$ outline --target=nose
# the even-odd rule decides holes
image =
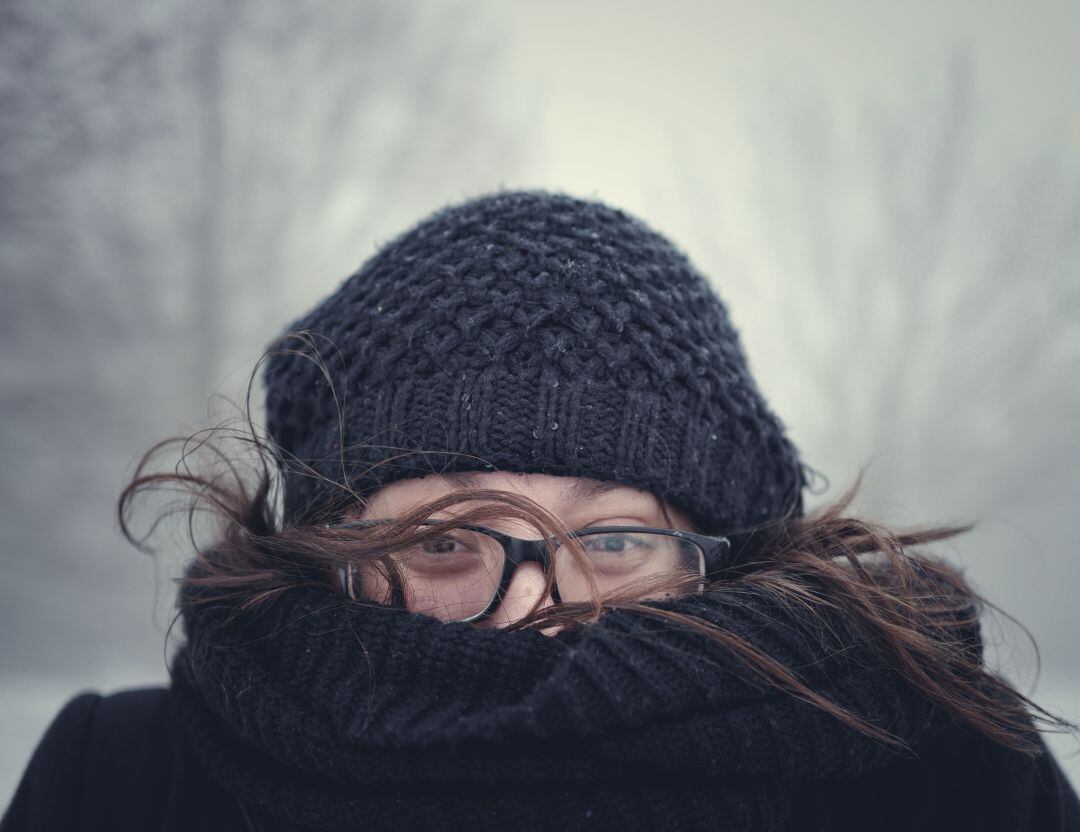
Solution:
[[[545,593],[545,576],[539,564],[529,561],[518,566],[503,598],[488,620],[490,627],[502,628],[523,619],[540,597],[544,598],[541,608],[551,606],[553,602],[550,593]]]

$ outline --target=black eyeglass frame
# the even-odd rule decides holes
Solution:
[[[546,573],[550,566],[551,555],[562,543],[556,534],[548,538],[525,539],[512,536],[484,526],[472,524],[453,524],[447,530],[463,529],[487,535],[501,544],[504,554],[503,572],[492,596],[485,608],[471,617],[453,620],[464,623],[483,620],[491,615],[505,596],[517,567],[523,563],[537,562]],[[677,529],[620,525],[593,527],[570,531],[570,538],[577,538],[606,533],[639,533],[658,534],[673,537],[693,543],[702,551],[704,560],[702,578],[707,580],[730,567],[731,541],[727,537],[706,535]],[[354,589],[353,566],[339,566],[338,574],[341,591],[351,599],[357,600]],[[396,522],[389,518],[328,524],[327,528],[367,528]],[[558,592],[557,580],[552,581],[552,599],[557,603],[561,602]],[[423,525],[439,525],[448,521],[442,520],[424,520]]]

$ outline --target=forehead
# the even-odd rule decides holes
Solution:
[[[542,474],[495,471],[444,474],[404,480],[389,484],[375,494],[369,501],[366,513],[384,509],[399,510],[408,506],[431,500],[460,489],[490,489],[508,491],[525,496],[552,510],[561,511],[587,501],[606,500],[656,502],[656,498],[649,492],[619,483],[586,478],[557,476]]]

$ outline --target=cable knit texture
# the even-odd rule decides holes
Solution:
[[[628,612],[612,612],[582,629],[548,637],[533,631],[505,632],[445,623],[398,609],[347,604],[328,589],[300,588],[290,591],[267,612],[227,623],[226,607],[185,605],[187,644],[174,664],[174,687],[182,723],[206,771],[247,803],[269,828],[356,829],[527,829],[780,830],[786,827],[793,789],[808,782],[860,776],[895,760],[897,752],[852,730],[819,709],[755,681],[726,647],[684,628]],[[692,613],[739,635],[797,672],[816,690],[914,745],[939,729],[944,715],[916,693],[840,619],[824,627],[808,625],[803,614],[762,590],[733,586],[654,605]]]
[[[805,477],[795,449],[754,383],[737,333],[722,302],[682,252],[640,220],[602,203],[544,191],[503,191],[444,207],[386,244],[330,297],[288,329],[307,334],[281,341],[267,365],[267,425],[285,460],[286,516],[299,523],[319,518],[339,492],[319,476],[366,493],[393,480],[431,472],[499,469],[611,479],[647,489],[683,508],[707,530],[727,532],[787,514],[801,514]]]

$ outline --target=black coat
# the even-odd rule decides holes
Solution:
[[[79,832],[83,830],[162,832],[270,829],[242,807],[236,798],[201,772],[170,714],[170,695],[166,689],[144,689],[106,696],[85,693],[69,702],[49,728],[32,759],[0,827],[0,832]],[[1033,759],[952,728],[919,750],[919,760],[900,760],[871,776],[804,791],[797,799],[794,830],[952,832],[1069,832],[1080,829],[1080,803],[1050,752]]]

